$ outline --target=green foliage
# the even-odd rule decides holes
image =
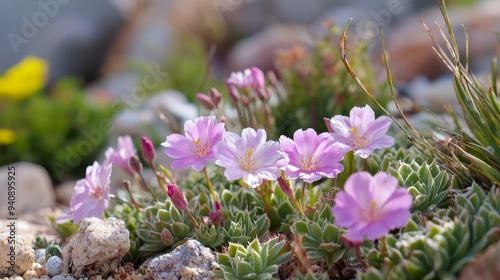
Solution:
[[[112,112],[107,107],[97,104],[90,103],[81,89],[81,85],[74,80],[67,79],[60,82],[51,93],[41,92],[21,101],[4,103],[0,104],[0,127],[14,130],[16,137],[15,142],[9,145],[0,145],[0,165],[6,164],[18,161],[28,161],[42,165],[49,173],[53,181],[59,182],[71,175],[78,177],[85,173],[85,167],[92,164],[99,152],[103,149],[110,131]]]
[[[410,163],[401,162],[395,169],[390,168],[390,172],[398,179],[401,185],[406,187],[414,199],[412,210],[414,211],[427,212],[432,211],[447,199],[448,197],[450,186],[450,181],[446,172],[441,170],[438,165],[434,162],[429,165],[426,161],[420,164],[414,161]]]
[[[419,164],[426,162],[430,162],[422,152],[412,146],[413,147],[405,148],[402,147],[397,149],[396,148],[384,149],[375,150],[368,158],[367,171],[374,174],[380,171],[385,172],[391,167],[396,169],[400,162],[409,164],[413,161]]]
[[[273,111],[277,126],[276,135],[284,135],[291,136],[298,128],[313,128],[317,131],[327,131],[322,117],[330,118],[338,114],[348,115],[353,106],[363,106],[367,104],[372,105],[370,101],[350,77],[338,56],[339,52],[338,40],[339,28],[331,24],[327,28],[327,35],[316,39],[311,51],[298,47],[279,53],[276,62],[278,71],[283,81],[284,90],[277,90],[281,102]],[[368,48],[363,41],[352,49],[356,58],[350,63],[360,71],[359,75],[368,80],[368,87],[377,92],[377,98],[384,104],[389,101],[390,97],[372,77],[376,77],[367,55]],[[377,115],[382,111],[375,109]]]
[[[292,234],[297,234],[302,236],[302,244],[307,252],[307,256],[311,261],[316,262],[324,259],[329,267],[342,258],[347,256],[349,251],[342,243],[340,237],[342,230],[334,225],[334,218],[329,205],[325,203],[318,211],[314,211],[311,217],[304,217],[292,224],[291,228]]]
[[[500,224],[500,191],[494,187],[486,196],[478,185],[473,184],[465,195],[456,195],[454,207],[440,210],[432,221],[428,221],[427,227],[421,231],[403,233],[399,239],[391,235],[387,235],[384,245],[383,254],[380,258],[382,264],[379,270],[372,268],[363,273],[358,272],[358,279],[441,279],[454,278],[462,268],[474,259],[476,255],[497,240],[498,228]]]
[[[266,242],[261,245],[257,239],[253,241],[246,247],[239,244],[230,243],[226,254],[218,254],[217,256],[220,269],[214,270],[213,274],[217,277],[230,280],[239,279],[277,279],[272,276],[277,273],[279,265],[287,262],[291,253],[287,250],[285,241],[278,242],[277,237]]]
[[[57,256],[62,259],[63,258],[62,254],[62,250],[60,246],[53,241],[46,247],[45,260],[47,260],[52,256]]]
[[[174,247],[176,247],[177,243],[182,242],[184,238],[188,238],[192,236],[193,225],[186,213],[178,211],[168,199],[165,203],[156,202],[156,205],[147,207],[142,211],[141,223],[135,232],[141,241],[141,246],[139,250],[139,255],[143,257],[153,255],[165,250]]]
[[[304,275],[300,273],[297,274],[295,278],[297,280],[326,280],[330,279],[329,275],[326,273],[318,273],[308,272],[308,273]]]
[[[262,237],[269,228],[269,220],[265,214],[257,215],[255,209],[251,211],[247,209],[243,210],[230,205],[231,207],[222,209],[222,213],[224,217],[224,221],[222,230],[228,242],[238,243],[244,245],[248,244],[253,239]]]

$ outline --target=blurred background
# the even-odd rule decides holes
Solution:
[[[368,84],[384,100],[389,101],[378,26],[383,27],[393,77],[401,95],[417,105],[438,113],[443,111],[442,102],[453,102],[454,95],[447,70],[432,49],[432,42],[420,19],[433,29],[435,21],[442,25],[443,20],[435,0],[158,0],[39,0],[35,1],[0,1],[0,151],[1,176],[8,163],[23,162],[27,185],[32,184],[31,193],[58,186],[60,201],[69,201],[75,180],[84,176],[85,168],[102,155],[107,146],[116,146],[116,136],[129,134],[137,141],[146,134],[158,145],[172,129],[158,117],[158,112],[182,125],[184,121],[206,112],[196,100],[196,93],[208,93],[211,87],[217,88],[226,96],[224,81],[232,71],[241,71],[254,65],[265,72],[272,71],[281,81],[290,98],[286,106],[277,106],[276,123],[283,122],[275,134],[288,134],[299,127],[312,126],[324,131],[322,118],[349,111],[352,106],[369,103],[364,97],[357,98],[358,90],[343,69],[339,56],[339,35],[349,19],[354,18],[348,33],[348,44],[352,49],[353,61]],[[461,31],[461,23],[468,28],[470,69],[479,75],[489,70],[492,57],[497,53],[500,24],[500,0],[449,0],[450,17],[457,31]],[[465,36],[456,38],[465,49]],[[311,113],[319,118],[309,120]]]

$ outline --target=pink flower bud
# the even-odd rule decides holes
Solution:
[[[220,204],[216,200],[215,204],[216,210],[211,210],[209,213],[209,217],[210,221],[213,225],[217,227],[221,225],[224,219],[222,214],[220,210],[221,208]]]
[[[282,176],[281,176],[277,178],[277,181],[280,188],[288,197],[292,197],[293,195],[292,190],[290,186],[285,180]]]
[[[141,140],[141,147],[142,157],[144,160],[145,161],[151,164],[153,164],[152,163],[156,157],[156,152],[153,144],[149,138],[147,137],[142,137]]]
[[[142,163],[141,163],[136,155],[135,155],[131,157],[130,157],[129,161],[129,165],[132,170],[139,174],[143,173],[142,172]]]
[[[227,85],[229,91],[229,95],[231,99],[234,103],[238,103],[238,102],[240,99],[240,95],[238,91],[235,87],[231,85]]]
[[[167,187],[167,193],[175,207],[180,211],[184,210],[188,208],[188,204],[187,200],[182,191],[177,185],[173,184],[169,184]]]
[[[214,105],[211,98],[205,94],[201,93],[197,93],[196,96],[198,100],[204,108],[208,110],[212,110],[214,107]]]
[[[333,130],[331,126],[331,119],[324,117],[324,121],[326,125],[327,129],[329,133],[333,133]]]
[[[222,94],[216,89],[212,87],[210,91],[210,94],[211,100],[216,107],[220,102],[222,98]]]
[[[253,89],[257,92],[265,87],[265,80],[264,73],[259,68],[255,67],[251,67],[250,72],[251,70],[251,85]]]
[[[169,246],[173,244],[174,242],[174,238],[172,234],[167,228],[163,228],[162,232],[160,233],[160,237],[161,241],[164,245]]]

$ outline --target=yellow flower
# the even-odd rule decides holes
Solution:
[[[26,56],[25,58],[5,71],[5,72],[0,78],[0,97],[5,97],[14,100],[21,100],[30,96],[39,90],[44,87],[47,74],[48,74],[48,63],[44,60],[35,56]]]
[[[0,128],[0,145],[7,145],[12,144],[15,140],[16,137],[15,132],[9,129],[4,129]]]

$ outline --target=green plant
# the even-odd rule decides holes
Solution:
[[[91,165],[106,143],[113,112],[105,106],[89,102],[77,81],[73,79],[66,79],[60,81],[51,92],[40,92],[20,101],[10,102],[0,104],[0,127],[8,127],[16,134],[16,140],[10,145],[0,145],[0,165],[20,161],[29,161],[42,165],[49,173],[53,181],[59,182],[72,175],[83,174],[87,165]]]
[[[217,259],[220,269],[214,270],[213,274],[217,277],[230,280],[239,279],[277,279],[272,276],[277,273],[279,265],[284,263],[288,260],[290,253],[286,248],[286,241],[278,242],[278,238],[274,238],[261,245],[257,239],[251,242],[247,247],[234,243],[230,243],[226,254],[218,254]]]

